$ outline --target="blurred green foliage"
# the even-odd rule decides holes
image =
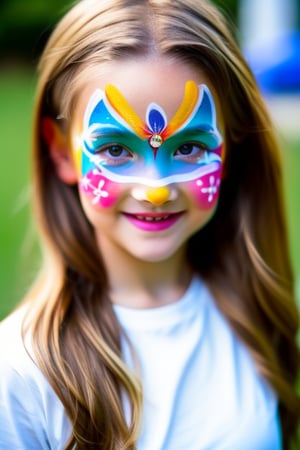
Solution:
[[[1,295],[0,306],[0,318],[4,316],[23,295],[23,289],[30,280],[29,269],[31,262],[31,257],[25,256],[25,238],[27,234],[29,217],[28,198],[29,163],[31,117],[33,102],[33,94],[35,87],[35,79],[31,71],[19,67],[17,71],[5,71],[0,73],[0,124],[1,140],[0,165],[1,169],[0,190],[0,288]]]
[[[290,239],[291,254],[298,282],[298,287],[299,301],[300,303],[300,241],[299,237],[300,223],[299,193],[300,185],[299,170],[300,166],[300,130],[297,138],[286,138],[281,144],[283,151],[284,172],[285,178],[286,201],[287,205],[289,223]]]
[[[55,24],[68,8],[72,1],[60,0],[0,0],[0,59],[9,60],[13,60],[17,58],[30,63],[34,63],[41,51],[47,39]]]

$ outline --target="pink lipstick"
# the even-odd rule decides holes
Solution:
[[[184,213],[180,212],[178,213],[169,213],[171,214],[163,213],[156,214],[144,213],[139,213],[135,214],[123,213],[125,217],[129,220],[131,224],[140,229],[144,231],[150,231],[155,232],[162,231],[169,228],[175,224],[180,218]]]

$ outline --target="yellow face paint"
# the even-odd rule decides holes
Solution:
[[[170,195],[170,191],[169,190],[166,186],[161,186],[163,187],[151,188],[147,188],[146,193],[146,197],[153,205],[158,206],[166,202],[168,199]]]
[[[145,122],[141,119],[118,89],[111,85],[106,86],[105,91],[97,90],[89,101],[84,118],[83,129],[81,136],[82,162],[82,189],[90,195],[95,195],[102,206],[109,206],[117,199],[112,197],[119,191],[116,187],[124,183],[148,186],[147,200],[161,205],[168,197],[168,185],[175,183],[193,183],[192,190],[202,203],[210,207],[217,197],[221,176],[223,139],[217,127],[216,110],[212,96],[206,85],[198,85],[193,81],[188,81],[185,86],[184,96],[178,109],[169,123],[164,111],[159,105],[152,103],[148,106]],[[76,160],[80,161],[79,155]]]

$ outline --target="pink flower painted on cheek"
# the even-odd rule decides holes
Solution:
[[[212,208],[218,200],[221,181],[221,167],[220,169],[202,176],[194,181],[189,183],[189,186],[194,197],[199,207],[207,210]]]
[[[116,202],[119,194],[119,189],[118,184],[103,176],[99,169],[94,169],[89,172],[81,179],[80,184],[80,190],[93,200],[90,201],[94,205],[100,207],[109,207],[113,206]]]

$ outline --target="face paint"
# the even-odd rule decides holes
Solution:
[[[106,86],[105,92],[97,90],[90,99],[84,116],[83,131],[80,135],[76,158],[80,165],[82,174],[81,189],[92,198],[92,203],[104,207],[112,206],[117,200],[122,183],[142,184],[150,189],[161,188],[174,183],[186,183],[199,207],[207,209],[214,205],[218,197],[222,165],[222,138],[216,124],[216,111],[212,96],[206,85],[197,86],[195,82],[190,81],[186,83],[183,101],[169,124],[164,110],[158,105],[152,102],[148,107],[145,122],[139,117],[119,91],[112,85]]]

